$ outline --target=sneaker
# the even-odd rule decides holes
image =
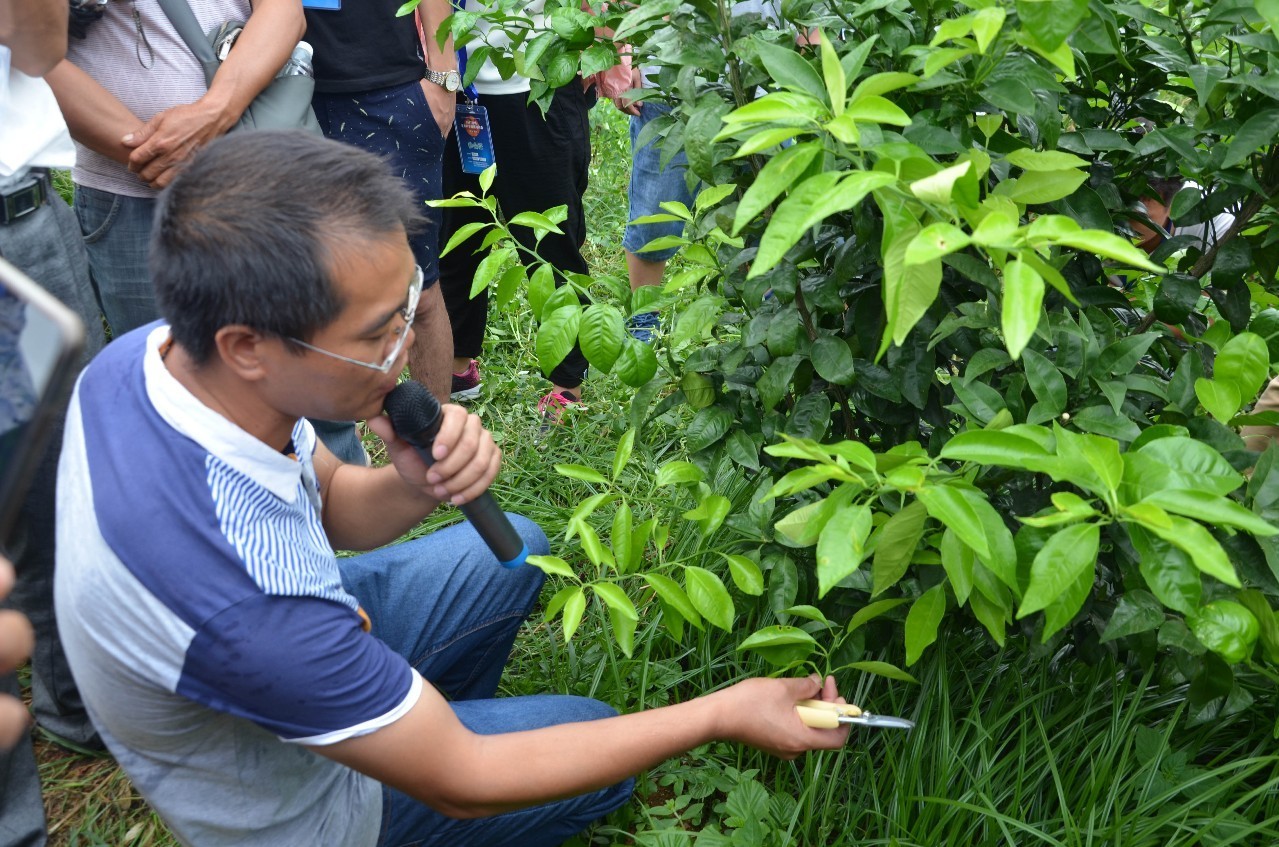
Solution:
[[[632,337],[645,344],[652,344],[657,333],[660,329],[660,314],[656,311],[637,313],[626,320],[626,329]]]
[[[452,373],[450,400],[457,401],[470,400],[476,398],[480,394],[481,382],[478,364],[475,359],[471,359],[466,370],[461,373]]]
[[[545,395],[538,401],[537,409],[541,417],[541,425],[539,429],[539,434],[545,434],[552,427],[561,423],[564,417],[565,412],[569,407],[580,403],[580,397],[569,390],[559,391],[553,391]]]

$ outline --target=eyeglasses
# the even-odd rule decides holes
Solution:
[[[395,330],[396,341],[386,357],[380,364],[367,362],[347,357],[315,346],[294,337],[287,337],[287,340],[309,350],[349,363],[374,370],[384,374],[391,370],[407,342],[410,329],[413,323],[424,282],[424,275],[420,266],[415,266],[414,276],[409,286],[407,303],[400,314],[405,324]]]

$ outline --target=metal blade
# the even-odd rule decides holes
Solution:
[[[869,713],[864,713],[858,716],[843,716],[839,718],[840,723],[844,723],[881,728],[897,728],[909,730],[915,728],[915,722],[901,717],[876,715]]]

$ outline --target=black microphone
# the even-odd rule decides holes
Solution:
[[[397,385],[385,398],[384,407],[396,434],[411,445],[428,466],[434,463],[431,449],[440,424],[441,407],[434,395],[422,385],[412,380]],[[514,568],[524,563],[528,553],[526,545],[489,492],[485,492],[459,508],[504,567]]]

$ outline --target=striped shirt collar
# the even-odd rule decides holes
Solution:
[[[160,324],[149,333],[146,340],[143,368],[147,395],[155,411],[168,425],[232,467],[257,482],[285,502],[294,504],[302,489],[299,485],[303,473],[301,462],[270,447],[201,402],[170,373],[162,358],[161,351],[171,335],[168,324]],[[297,444],[314,444],[307,421],[299,420],[294,429],[293,438]]]

